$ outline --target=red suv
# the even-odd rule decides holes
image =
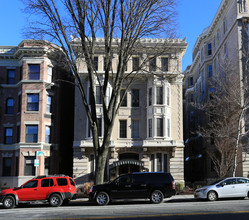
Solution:
[[[48,201],[51,206],[56,207],[60,206],[63,203],[67,203],[71,200],[76,199],[76,186],[75,182],[71,177],[63,175],[59,175],[57,176],[39,176],[32,179],[23,184],[22,186],[10,189],[2,190],[0,194],[0,203],[3,203],[4,208],[12,208],[19,204],[23,202],[40,201]]]

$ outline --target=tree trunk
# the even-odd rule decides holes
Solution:
[[[101,152],[103,153],[97,154],[96,155],[96,160],[95,177],[95,184],[102,184],[104,180],[104,177],[106,164],[108,152],[108,147],[104,149],[105,150]]]

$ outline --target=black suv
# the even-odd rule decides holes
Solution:
[[[158,204],[162,202],[164,198],[170,197],[176,194],[175,185],[174,179],[170,173],[156,172],[136,172],[138,173],[133,173],[120,176],[111,182],[106,184],[96,185],[92,186],[89,193],[89,200],[95,202],[100,205],[107,205],[111,200],[116,199],[138,199],[142,198],[146,199],[149,198],[152,203]]]

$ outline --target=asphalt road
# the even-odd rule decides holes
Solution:
[[[51,207],[47,204],[32,204],[15,208],[10,210],[7,210],[0,207],[0,219],[8,220],[15,219],[84,219],[94,220],[101,219],[139,219],[143,220],[152,219],[167,219],[186,220],[191,219],[195,220],[218,219],[235,220],[239,219],[240,220],[249,219],[249,199],[244,199],[220,200],[213,202],[193,200],[193,196],[175,196],[158,205],[151,204],[149,201],[139,200],[141,201],[122,201],[114,202],[106,206],[101,207],[91,203],[84,199],[73,201],[68,205],[55,208]]]

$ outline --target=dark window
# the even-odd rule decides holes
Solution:
[[[127,121],[125,120],[120,120],[120,138],[127,138]]]
[[[131,176],[129,175],[124,175],[126,176],[122,176],[118,178],[115,182],[116,183],[119,185],[124,185],[132,183],[131,182]]]
[[[101,137],[102,135],[102,118],[97,118],[98,134],[98,136]]]
[[[34,176],[35,174],[35,170],[34,163],[35,157],[31,156],[27,157],[25,157],[25,161],[24,174],[26,176]]]
[[[23,71],[23,66],[20,66],[20,70],[18,71],[20,71],[19,76],[19,81],[23,80],[22,79]]]
[[[15,70],[7,70],[7,84],[15,84]]]
[[[75,186],[75,183],[70,177],[69,181],[70,179],[70,184],[74,186]]]
[[[159,137],[163,137],[163,118],[157,118],[157,136]]]
[[[23,184],[23,188],[36,188],[38,185],[38,180],[32,180],[28,182],[24,185]]]
[[[154,58],[150,59],[149,64],[149,71],[156,71],[156,57],[152,57]]]
[[[151,154],[150,161],[151,159],[151,172],[154,172],[155,170],[155,161],[154,154]]]
[[[161,153],[157,153],[156,155],[157,163],[157,171],[162,171],[162,154]]]
[[[213,65],[208,65],[208,74],[209,78],[211,78],[213,74],[213,70],[211,69],[213,69],[212,66]]]
[[[135,71],[139,70],[139,57],[132,57],[132,70]]]
[[[152,104],[152,88],[149,88],[149,101],[148,105],[151,106]]]
[[[167,163],[168,159],[167,154],[164,154],[164,170],[162,171],[167,172],[168,172],[168,161]]]
[[[149,119],[148,121],[149,133],[149,137],[152,137],[152,119]]]
[[[139,90],[137,89],[133,89],[132,92],[132,107],[139,107]]]
[[[40,65],[34,64],[30,64],[28,65],[29,69],[29,80],[39,80],[40,78]]]
[[[12,98],[8,98],[6,101],[6,114],[14,114],[14,99]]]
[[[132,138],[139,138],[139,120],[132,120]]]
[[[20,126],[18,124],[17,129],[17,140],[16,138],[18,144],[20,141]]]
[[[123,89],[120,91],[120,99],[124,98],[123,99],[121,103],[121,107],[127,107],[127,93],[124,92],[127,90]]]
[[[193,84],[193,77],[190,77],[189,80],[189,85],[192,86]]]
[[[19,157],[16,157],[16,161],[15,172],[15,176],[19,176]]]
[[[157,87],[156,90],[156,96],[157,104],[163,104],[163,87]]]
[[[18,95],[18,112],[21,112],[21,104],[22,98],[21,100],[22,96],[20,95]]]
[[[13,128],[5,128],[5,144],[12,144],[13,142]]]
[[[96,104],[102,104],[102,95],[101,86],[96,86]]]
[[[210,42],[207,46],[207,54],[208,56],[212,55],[212,44]]]
[[[68,185],[67,179],[65,178],[57,178],[58,187],[59,186],[64,186]]]
[[[93,59],[93,67],[95,71],[98,71],[98,58],[96,55]]]
[[[249,180],[242,178],[238,178],[237,181],[238,184],[242,184],[249,183]]]
[[[27,109],[27,111],[39,111],[39,94],[28,94]]]
[[[42,180],[41,181],[41,187],[50,187],[54,185],[54,183],[53,179],[44,179]]]
[[[168,71],[168,58],[162,57],[161,60],[161,65],[162,71]]]
[[[11,176],[11,170],[12,162],[12,158],[3,158],[2,174],[2,176]]]
[[[132,175],[132,178],[133,184],[143,184],[147,183],[147,174],[140,174],[138,175]]]
[[[26,143],[37,143],[38,141],[38,126],[36,125],[27,125],[26,128]]]

